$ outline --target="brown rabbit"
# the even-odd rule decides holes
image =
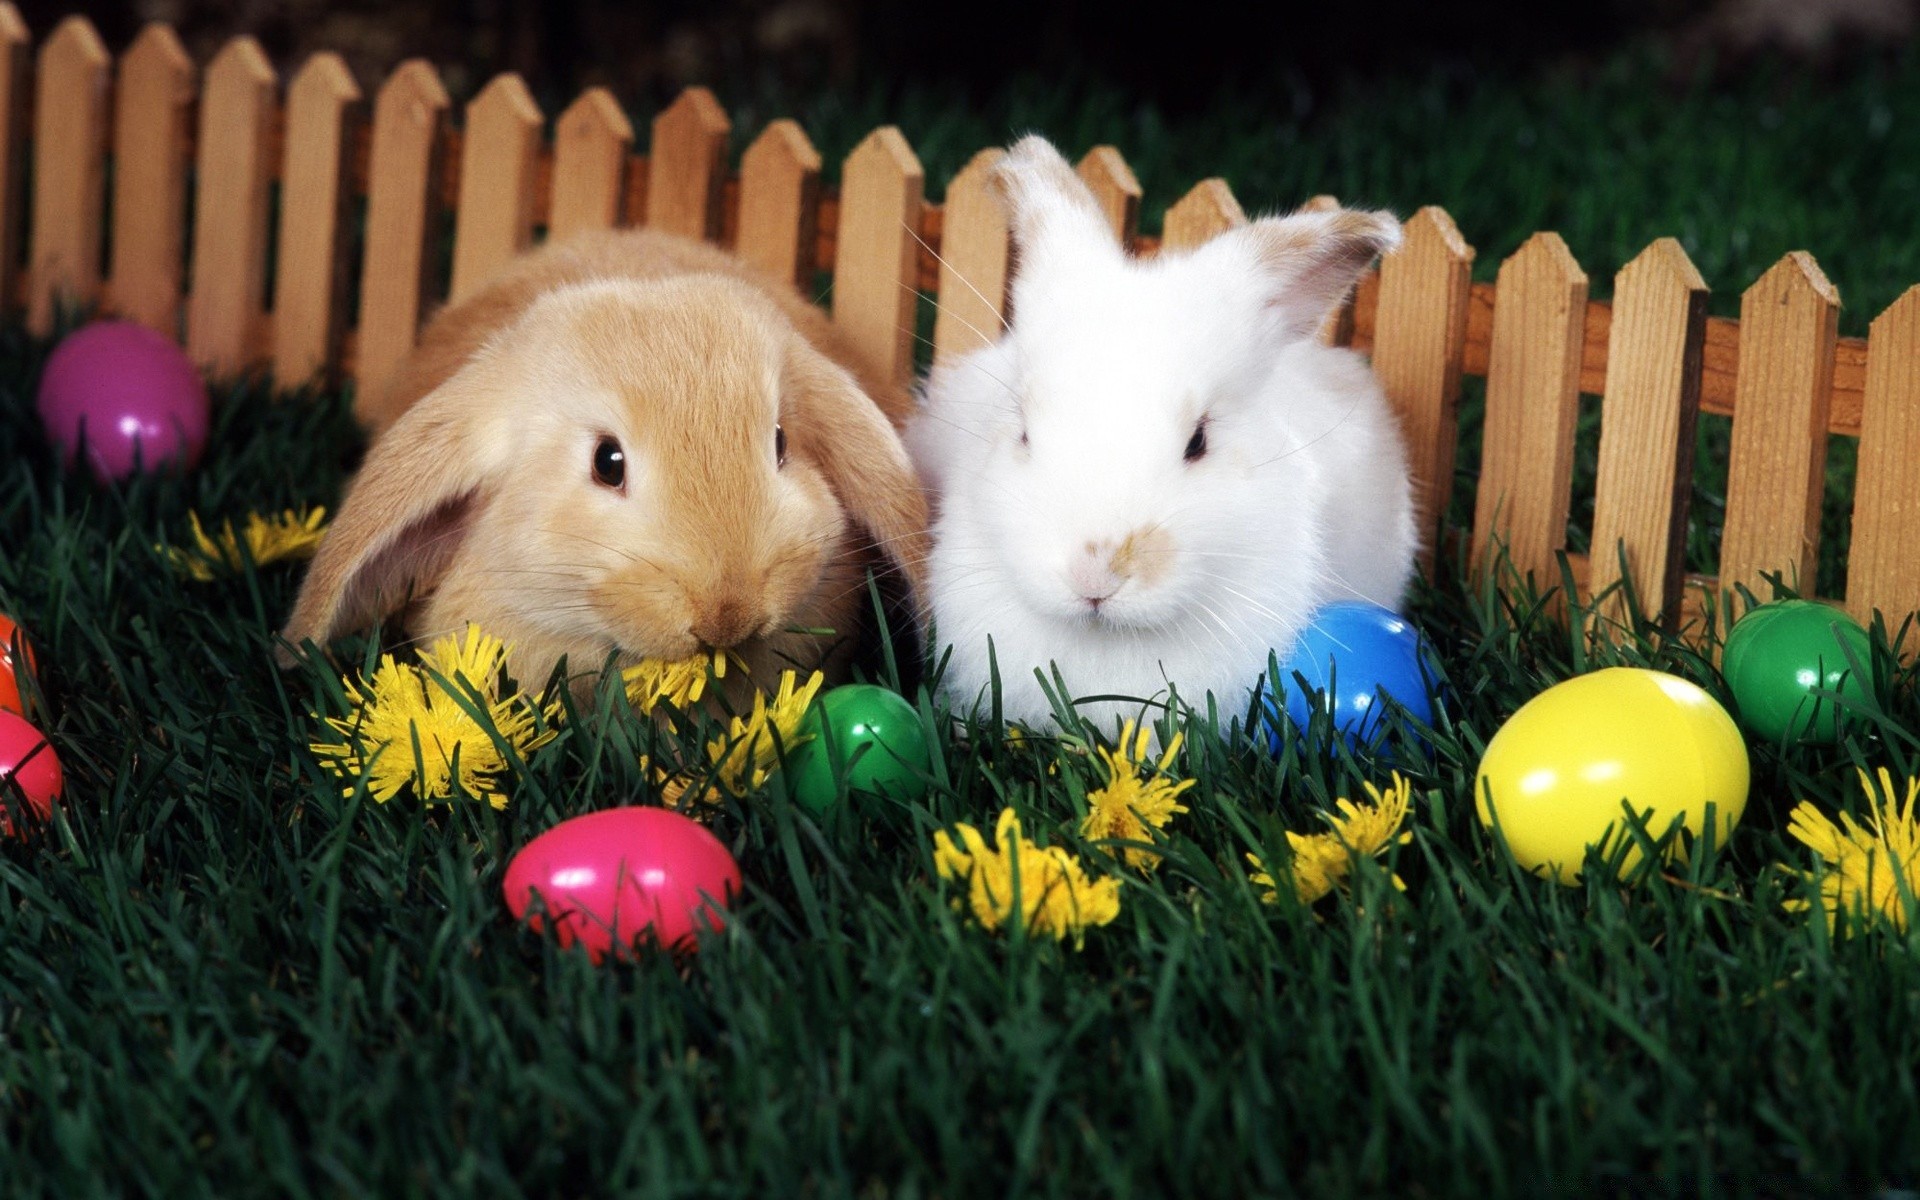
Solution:
[[[305,580],[284,635],[289,643],[323,642],[412,604],[405,621],[417,642],[476,624],[510,644],[509,671],[524,684],[539,686],[564,655],[577,682],[588,682],[607,659],[681,658],[711,647],[736,650],[760,682],[784,667],[836,662],[865,605],[864,573],[875,546],[918,594],[928,512],[895,426],[908,410],[906,393],[870,365],[814,305],[714,248],[657,232],[627,231],[584,235],[524,257],[478,293],[438,314],[369,413],[377,436]]]

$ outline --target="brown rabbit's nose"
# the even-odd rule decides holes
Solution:
[[[731,647],[746,639],[756,631],[764,618],[755,607],[738,597],[727,596],[699,609],[691,629],[692,634],[706,646],[721,649]]]

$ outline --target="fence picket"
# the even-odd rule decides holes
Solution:
[[[216,374],[232,374],[248,366],[256,351],[256,332],[262,322],[268,245],[272,164],[268,145],[275,118],[276,75],[258,41],[244,35],[228,42],[208,66],[201,108],[195,204],[195,229],[219,234],[194,239],[191,293],[188,299],[187,349],[194,361]]]
[[[1678,616],[1709,290],[1676,239],[1660,238],[1616,274],[1599,450],[1589,587],[1596,596],[1620,580],[1623,555],[1641,613],[1654,620],[1670,620]],[[1606,612],[1617,621],[1627,619],[1626,597],[1617,593],[1606,601]]]
[[[112,261],[108,288],[113,310],[177,340],[182,289],[189,117],[195,90],[195,66],[172,29],[163,23],[150,23],[141,32],[119,63],[115,115],[112,214]]]
[[[1229,229],[1247,223],[1244,212],[1224,180],[1216,177],[1201,181],[1166,211],[1163,227],[1162,249],[1175,251],[1193,248]]]
[[[1001,330],[1008,283],[1010,241],[1006,211],[992,184],[992,170],[1005,153],[997,148],[979,151],[948,185],[944,210],[934,341],[936,357],[945,357],[985,346],[996,340]]]
[[[1488,551],[1497,537],[1505,542],[1516,572],[1544,591],[1560,582],[1554,554],[1564,546],[1571,495],[1571,473],[1588,279],[1557,233],[1535,233],[1499,270],[1489,356],[1481,475],[1477,491],[1471,559],[1479,571],[1489,566]]]
[[[20,273],[18,269],[22,225],[28,114],[32,73],[29,31],[14,4],[0,0],[0,309],[11,309],[19,299]]]
[[[548,228],[548,240],[559,241],[582,231],[615,227],[621,222],[621,202],[626,190],[626,174],[634,133],[631,123],[613,95],[603,87],[589,88],[556,120],[552,187]]]
[[[35,122],[28,313],[30,329],[39,334],[50,333],[58,303],[92,304],[99,293],[110,57],[92,24],[83,17],[71,16],[62,21],[39,52],[34,110]]]
[[[479,289],[498,270],[531,244],[535,198],[535,178],[544,117],[519,74],[507,73],[495,77],[467,106],[449,300],[455,304]]]
[[[815,257],[813,252],[818,230],[821,159],[802,128],[790,119],[772,121],[742,156],[736,254],[775,277],[789,280],[806,291],[811,289]]]
[[[1748,289],[1742,299],[1736,390],[1719,579],[1724,595],[1743,584],[1764,602],[1772,592],[1760,576],[1763,571],[1781,572],[1787,583],[1810,594],[1814,582],[1839,296],[1810,254],[1796,251],[1783,258]]]
[[[1452,493],[1465,332],[1474,249],[1466,244],[1450,216],[1440,207],[1421,208],[1406,224],[1402,246],[1382,260],[1372,350],[1372,364],[1398,415],[1409,453],[1409,467],[1414,483],[1422,569],[1430,573],[1440,530]]]
[[[413,59],[399,65],[377,92],[374,109],[358,334],[356,412],[363,422],[383,424],[393,416],[384,407],[384,384],[398,362],[413,347],[425,298],[429,262],[426,252],[432,221],[438,153],[449,98],[436,72],[425,60]]]
[[[324,52],[313,55],[296,75],[288,91],[273,324],[274,380],[280,387],[300,386],[336,365],[344,328],[348,260],[343,244],[349,195],[344,136],[348,111],[362,100],[361,92],[344,61],[336,53]]]
[[[732,125],[711,91],[698,86],[685,89],[653,122],[649,161],[646,223],[650,227],[702,240],[717,240],[722,227],[727,141]]]
[[[1117,149],[1109,144],[1093,147],[1077,166],[1078,175],[1089,186],[1121,245],[1131,251],[1137,237],[1142,189],[1131,169]]]
[[[1876,609],[1885,614],[1890,634],[1897,633],[1904,617],[1920,606],[1920,288],[1910,288],[1871,324],[1866,382],[1856,474],[1846,598],[1849,612],[1868,623]]]
[[[911,374],[917,295],[917,229],[923,198],[924,175],[920,162],[898,129],[889,125],[873,131],[855,148],[844,164],[838,232],[833,304],[834,319],[872,359],[878,368],[904,385]]]

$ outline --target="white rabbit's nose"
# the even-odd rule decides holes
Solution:
[[[1095,543],[1088,543],[1088,552],[1076,556],[1069,562],[1066,574],[1068,584],[1078,598],[1096,610],[1124,584],[1125,580],[1111,569],[1111,550],[1101,551],[1095,548]]]
[[[1070,560],[1067,569],[1068,582],[1078,596],[1096,610],[1130,581],[1141,587],[1150,587],[1163,578],[1170,566],[1174,547],[1171,535],[1161,526],[1155,524],[1136,528],[1120,538],[1089,538]]]

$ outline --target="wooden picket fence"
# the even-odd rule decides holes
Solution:
[[[518,76],[497,77],[466,105],[460,130],[434,67],[417,59],[394,69],[370,104],[338,55],[315,54],[285,86],[252,38],[234,39],[200,72],[167,26],[150,25],[116,61],[85,18],[65,19],[36,50],[15,8],[0,2],[0,295],[45,331],[60,302],[96,305],[182,338],[192,357],[217,376],[264,368],[284,386],[325,378],[379,381],[409,349],[436,294],[435,248],[444,217],[454,222],[449,299],[459,299],[536,238],[635,222],[724,243],[769,272],[807,287],[830,264],[834,319],[904,379],[910,374],[917,294],[937,295],[936,354],[966,351],[998,327],[1009,271],[1008,230],[987,178],[999,150],[981,150],[931,205],[920,164],[898,129],[876,129],[846,158],[837,194],[821,187],[821,158],[793,121],[773,121],[728,172],[729,119],[709,92],[691,88],[652,121],[648,156],[633,153],[634,128],[606,90],[590,89],[556,118],[549,146],[543,114]],[[1920,605],[1920,287],[1882,313],[1866,340],[1836,338],[1837,293],[1808,254],[1790,254],[1745,291],[1739,322],[1706,316],[1706,286],[1677,241],[1660,239],[1618,273],[1611,304],[1589,300],[1589,279],[1557,234],[1538,233],[1501,265],[1495,285],[1471,283],[1472,250],[1443,210],[1427,207],[1408,220],[1405,245],[1368,278],[1327,336],[1367,351],[1401,414],[1424,512],[1435,521],[1451,490],[1462,374],[1487,378],[1485,432],[1472,543],[1476,558],[1499,538],[1519,570],[1554,585],[1570,512],[1578,396],[1603,397],[1592,562],[1573,560],[1584,587],[1602,591],[1619,580],[1622,551],[1644,610],[1676,614],[1688,584],[1681,562],[1697,412],[1734,416],[1719,583],[1766,593],[1763,571],[1812,583],[1828,436],[1860,438],[1845,605],[1864,619],[1878,609],[1896,624]],[[1142,254],[1194,245],[1246,219],[1224,180],[1206,179],[1169,208],[1159,240],[1139,235],[1140,188],[1119,152],[1100,146],[1079,163],[1119,235]]]

